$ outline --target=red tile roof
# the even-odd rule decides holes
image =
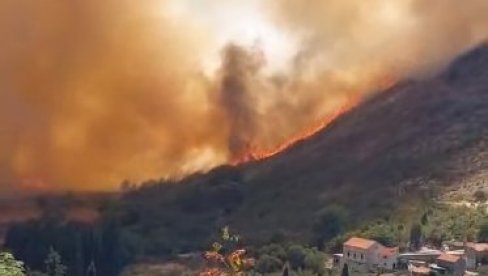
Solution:
[[[481,252],[488,251],[488,243],[469,243],[468,242],[467,247],[471,248],[476,251],[479,252]]]
[[[456,255],[442,254],[437,259],[437,260],[451,263],[455,263],[459,261],[461,258],[461,257]]]
[[[373,246],[376,242],[372,240],[365,239],[356,237],[353,237],[344,243],[344,246],[352,247],[366,250]]]

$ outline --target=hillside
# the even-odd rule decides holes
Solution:
[[[399,84],[384,92],[380,93],[341,118],[325,130],[292,148],[278,157],[248,165],[244,170],[248,190],[247,199],[235,217],[242,227],[259,225],[261,229],[269,229],[274,225],[286,225],[297,231],[313,222],[313,214],[324,205],[335,203],[347,206],[357,220],[366,215],[388,213],[402,202],[415,196],[417,191],[427,191],[431,194],[439,194],[446,187],[455,189],[462,185],[487,187],[488,157],[488,46],[483,46],[469,52],[454,61],[448,69],[437,77],[421,81],[410,81]]]
[[[430,79],[403,82],[369,99],[355,109],[341,117],[326,129],[274,157],[237,167],[223,166],[203,175],[194,175],[177,183],[151,181],[144,184],[142,188],[129,192],[108,213],[120,221],[122,226],[146,240],[145,251],[149,254],[163,254],[192,250],[207,244],[209,236],[221,225],[229,224],[237,228],[244,236],[253,240],[264,241],[279,233],[306,240],[320,210],[329,205],[341,205],[349,212],[352,224],[359,223],[371,218],[390,218],[395,210],[405,209],[426,195],[430,197],[461,186],[487,186],[488,156],[488,46],[481,46],[458,58],[444,72]]]

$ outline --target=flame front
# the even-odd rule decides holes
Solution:
[[[261,149],[257,146],[251,146],[245,151],[237,155],[231,162],[232,165],[237,165],[249,162],[254,161],[265,159],[276,155],[288,149],[293,146],[299,142],[304,140],[325,129],[338,118],[342,115],[355,107],[359,102],[359,98],[353,98],[349,100],[332,114],[320,120],[315,123],[310,125],[292,137],[276,147],[271,149]]]
[[[298,143],[309,138],[319,132],[325,130],[335,121],[340,117],[354,108],[361,103],[362,99],[361,95],[365,93],[356,92],[346,99],[344,103],[330,113],[301,130],[297,133],[291,136],[283,142],[274,147],[268,148],[263,148],[258,145],[250,144],[242,151],[234,155],[230,160],[230,164],[236,166],[244,163],[266,159],[274,156],[292,147]],[[388,89],[398,82],[396,77],[387,75],[379,78],[361,89],[361,90],[366,91],[374,87],[378,90],[386,93]]]

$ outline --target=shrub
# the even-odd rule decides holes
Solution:
[[[52,276],[65,276],[67,271],[66,266],[62,264],[61,259],[61,257],[58,252],[57,252],[52,248],[50,248],[49,253],[45,261],[47,275]]]
[[[304,262],[306,254],[307,253],[305,248],[299,245],[293,245],[291,246],[290,246],[287,253],[288,257],[288,260],[292,269],[296,270],[299,268],[303,268],[304,266]]]
[[[478,233],[478,241],[481,242],[488,242],[488,220],[486,220],[481,224],[480,229]]]
[[[1,253],[0,254],[0,275],[5,276],[25,276],[25,271],[23,263],[19,261],[15,260],[14,256],[9,253],[3,252]]]
[[[316,274],[322,275],[325,271],[325,263],[326,259],[325,254],[315,249],[310,249],[307,253],[304,260],[304,265],[305,269],[309,270]]]
[[[475,201],[479,202],[483,202],[487,201],[488,198],[487,197],[486,193],[482,190],[477,190],[473,195],[473,196],[475,200]]]
[[[380,222],[371,225],[359,236],[363,236],[370,239],[375,240],[382,244],[386,246],[398,246],[398,228],[393,225],[389,224],[386,222]]]
[[[269,244],[271,245],[263,246],[259,251],[259,255],[267,255],[275,257],[281,260],[281,261],[285,261],[287,258],[287,253],[283,247],[281,245],[277,244]]]
[[[281,260],[276,257],[268,255],[262,255],[258,260],[256,264],[256,270],[261,273],[270,273],[275,272],[281,270],[283,263]]]
[[[315,222],[314,229],[317,241],[317,244],[321,249],[324,245],[324,243],[330,240],[343,232],[347,216],[345,211],[342,207],[338,206],[331,206],[324,209],[319,213],[317,221]]]

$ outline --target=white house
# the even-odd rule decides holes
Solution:
[[[360,272],[364,273],[370,271],[374,271],[381,269],[393,270],[397,268],[397,261],[399,253],[398,248],[392,248],[384,246],[375,241],[356,237],[353,237],[344,243],[343,253],[344,263],[348,263],[348,267],[351,272]]]

